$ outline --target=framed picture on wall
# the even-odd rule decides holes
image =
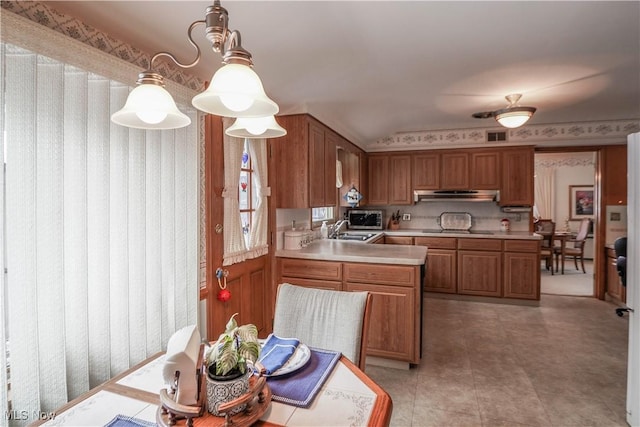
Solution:
[[[594,218],[594,189],[593,185],[569,185],[569,204],[570,220],[579,220],[585,218]]]

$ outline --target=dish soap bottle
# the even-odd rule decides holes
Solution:
[[[327,239],[328,237],[328,230],[327,221],[323,221],[320,231],[321,237],[323,239]]]

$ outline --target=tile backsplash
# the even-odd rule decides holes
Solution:
[[[410,214],[410,221],[400,220],[400,229],[435,229],[440,228],[438,222],[440,215],[444,212],[461,212],[470,213],[472,217],[472,229],[494,231],[500,230],[500,221],[504,218],[509,219],[511,231],[529,231],[529,213],[503,213],[497,204],[489,202],[421,202],[413,205],[383,206],[376,209],[383,209],[385,225],[392,214],[399,211],[402,219],[402,214]]]

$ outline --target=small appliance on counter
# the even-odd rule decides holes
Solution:
[[[383,215],[382,210],[368,210],[352,209],[347,212],[347,214],[349,229],[364,230],[383,230]]]

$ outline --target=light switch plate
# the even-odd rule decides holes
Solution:
[[[405,221],[410,221],[411,219],[411,215],[407,213],[404,213],[402,216],[402,220]]]

